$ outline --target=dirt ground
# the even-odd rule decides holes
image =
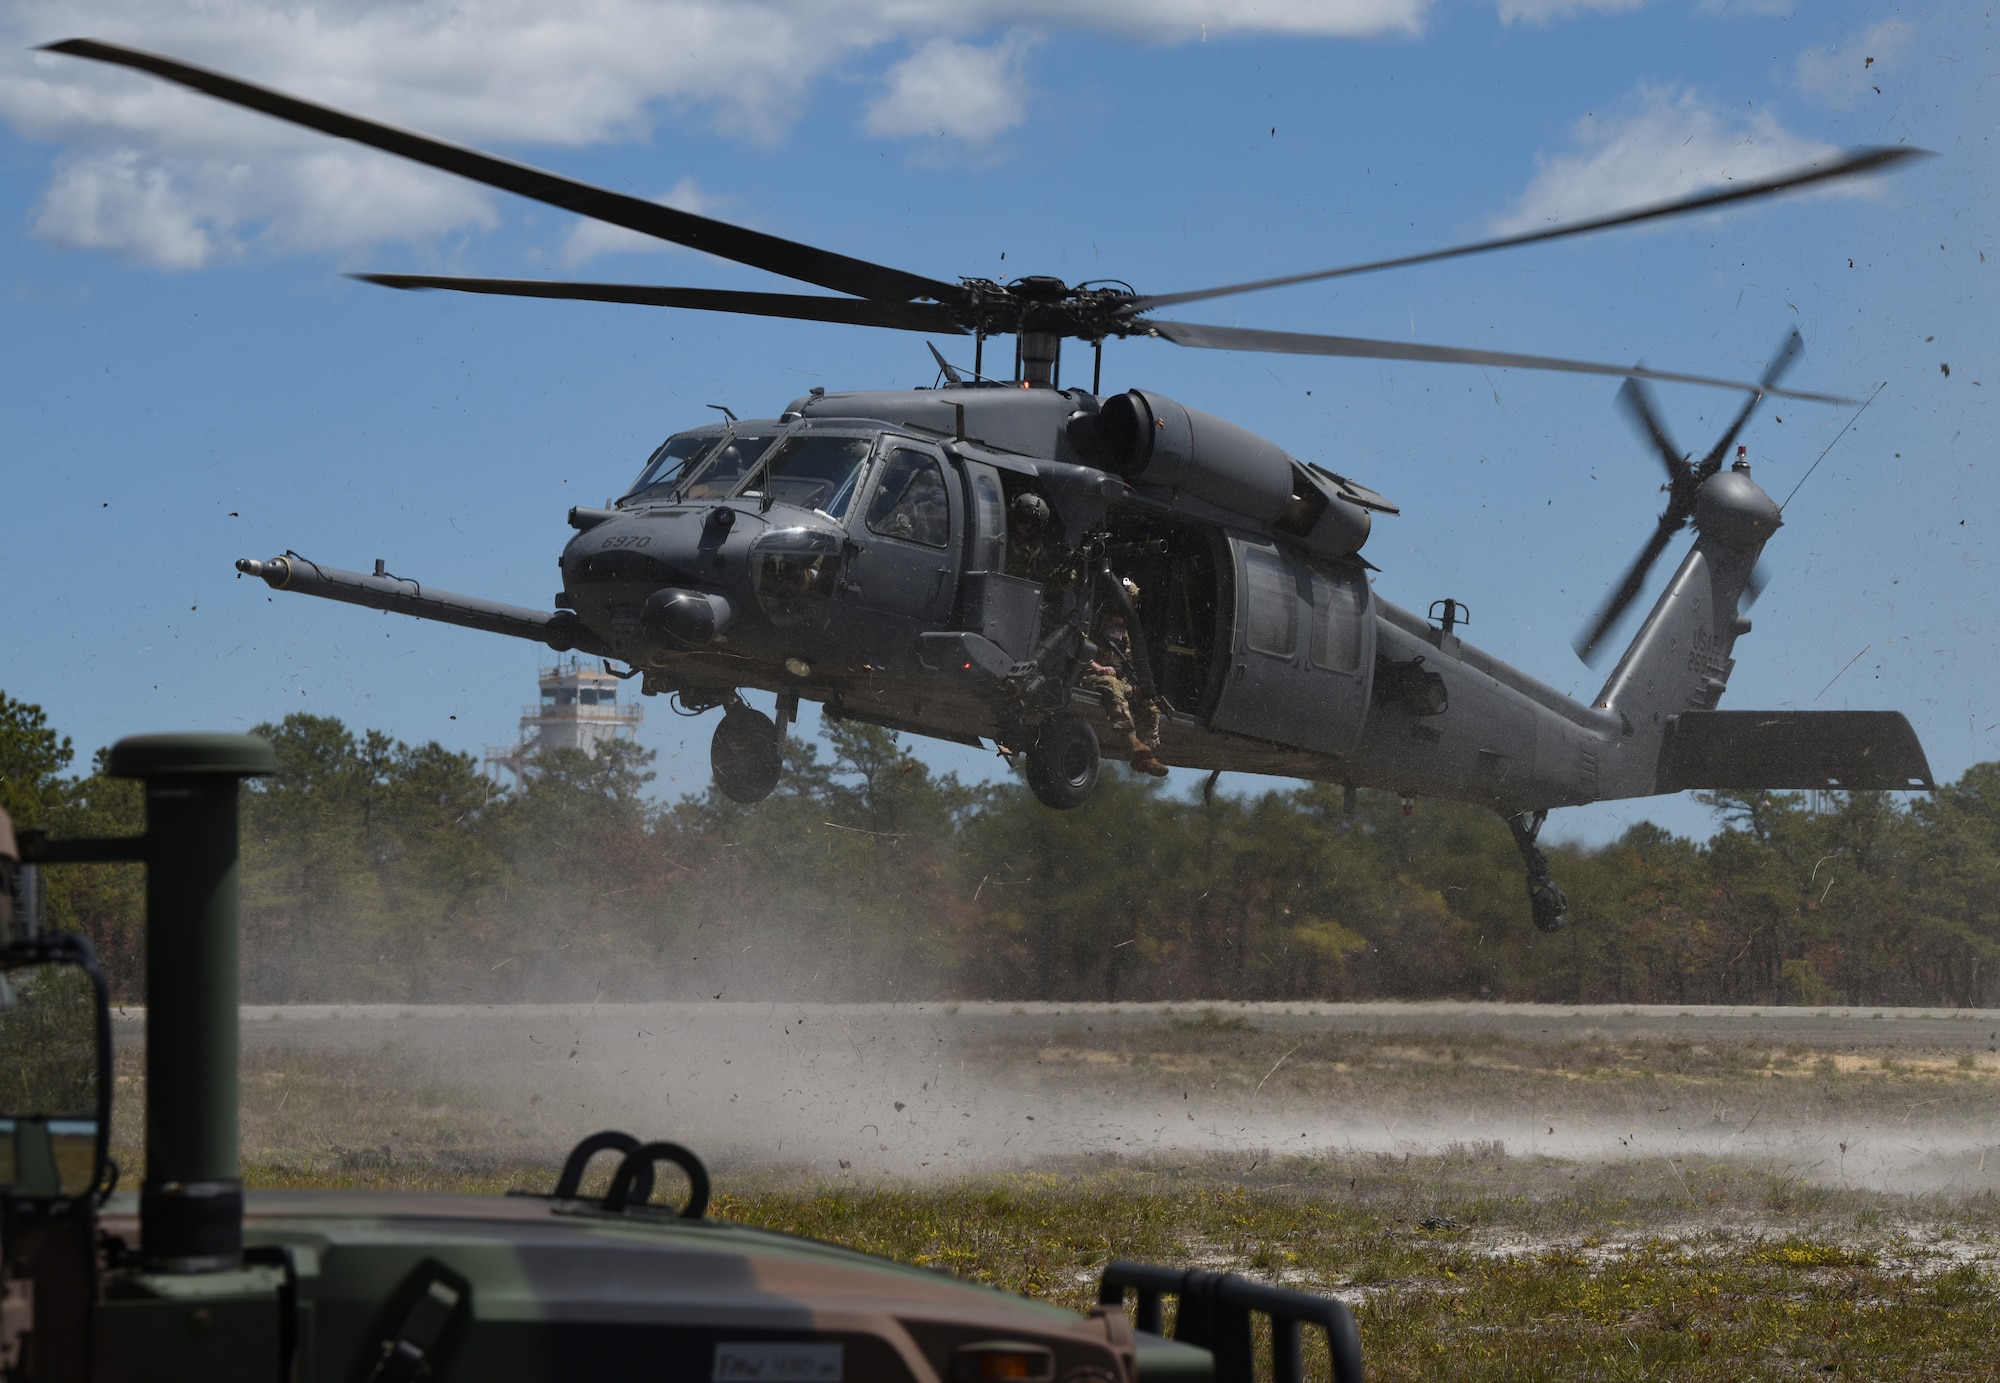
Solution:
[[[242,1105],[246,1175],[252,1184],[543,1190],[570,1143],[605,1126],[693,1145],[716,1171],[718,1214],[811,1234],[1080,1306],[1110,1256],[1230,1269],[1338,1294],[1356,1307],[1371,1378],[2000,1378],[2000,1012],[1592,1009],[1457,1004],[1305,1006],[714,1005],[245,1009]],[[135,1178],[144,1072],[139,1014],[120,1019],[118,1155]]]
[[[247,1008],[243,1014],[246,1148],[280,1160],[315,1159],[334,1148],[482,1154],[507,1161],[547,1159],[599,1127],[679,1139],[726,1165],[786,1165],[829,1176],[934,1176],[1035,1167],[1048,1158],[1106,1156],[1158,1158],[1432,1153],[1455,1144],[1498,1144],[1512,1157],[1544,1156],[1587,1163],[1696,1158],[1780,1166],[1812,1184],[1893,1190],[2000,1191],[2000,1012],[1565,1008],[1452,1004],[1306,1006],[712,1005]],[[420,1099],[329,1101],[342,1071],[389,1072]],[[121,1047],[134,1050],[143,1027],[135,1010],[119,1022]]]

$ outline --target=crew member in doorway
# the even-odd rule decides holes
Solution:
[[[1006,575],[1035,582],[1052,592],[1068,565],[1068,556],[1051,533],[1051,511],[1047,501],[1039,495],[1030,492],[1016,495],[1009,508],[1009,539],[1006,563]]]
[[[1101,612],[1093,635],[1100,659],[1089,664],[1078,684],[1081,689],[1097,694],[1114,735],[1121,737],[1132,768],[1155,777],[1166,777],[1169,769],[1155,754],[1160,741],[1160,716],[1155,702],[1142,696],[1134,706],[1137,684],[1132,658],[1131,633],[1121,610],[1108,606]],[[1136,584],[1128,579],[1122,584],[1135,606],[1140,592]]]

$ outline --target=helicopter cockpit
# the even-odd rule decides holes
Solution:
[[[673,434],[651,456],[637,479],[617,503],[620,508],[687,498],[718,498],[727,496],[757,462],[774,439],[777,428],[771,424],[752,432],[737,426],[722,425]]]
[[[751,478],[741,494],[820,511],[835,519],[846,517],[873,445],[869,436],[806,431],[788,434],[771,451],[759,473]]]
[[[724,434],[721,430],[679,433],[668,438],[650,456],[640,474],[619,502],[621,506],[668,497],[685,472],[700,461]]]

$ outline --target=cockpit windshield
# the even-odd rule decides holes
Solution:
[[[689,478],[681,488],[681,497],[687,499],[723,498],[733,493],[745,474],[757,463],[773,440],[771,436],[748,436],[729,434],[718,448],[703,458],[698,470],[691,466],[687,472]]]
[[[808,432],[787,437],[772,453],[760,483],[772,499],[824,512],[835,518],[844,517],[853,498],[860,475],[872,448],[872,438]]]
[[[707,432],[678,434],[668,439],[652,454],[642,472],[622,500],[626,503],[669,496],[679,479],[706,455],[726,434]]]

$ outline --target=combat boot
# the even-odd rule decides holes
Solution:
[[[1168,777],[1169,769],[1157,756],[1153,747],[1135,738],[1136,748],[1131,749],[1129,763],[1134,770],[1158,778]]]

